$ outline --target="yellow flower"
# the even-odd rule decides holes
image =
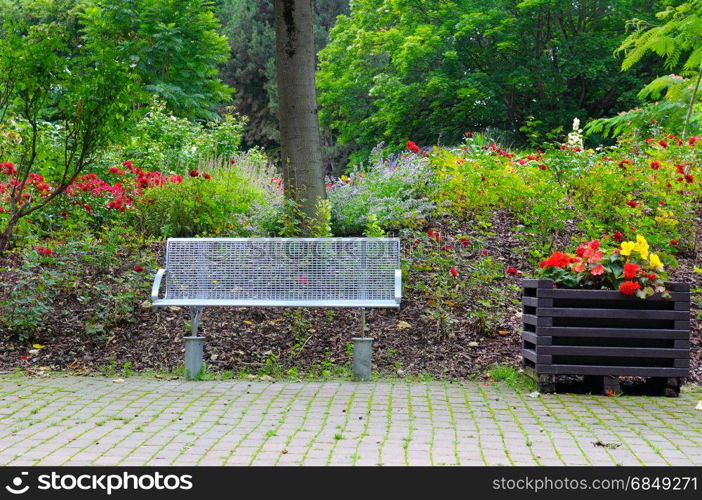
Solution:
[[[633,249],[633,250],[637,252],[641,255],[642,259],[647,260],[649,253],[649,245],[646,240],[643,236],[637,235],[637,241]]]
[[[632,251],[633,251],[635,246],[636,246],[634,242],[626,241],[621,243],[621,248],[620,255],[625,256],[630,256]]]
[[[650,256],[649,263],[651,267],[657,269],[661,269],[663,266],[661,261],[659,257],[655,254],[650,254]]]

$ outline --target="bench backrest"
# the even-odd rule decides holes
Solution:
[[[172,238],[167,241],[165,300],[196,300],[204,305],[346,307],[400,307],[400,239],[395,238]]]

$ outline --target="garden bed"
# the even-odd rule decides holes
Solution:
[[[522,279],[516,276],[492,282],[491,287],[501,285],[506,304],[495,308],[492,314],[500,321],[492,332],[481,330],[471,315],[475,302],[484,298],[481,289],[471,289],[453,309],[452,333],[444,339],[435,336],[435,322],[425,315],[427,301],[419,292],[407,288],[400,312],[368,310],[368,326],[374,338],[374,370],[392,376],[428,375],[439,378],[460,378],[484,373],[494,364],[518,367],[521,363],[521,313],[514,304],[520,300]],[[16,336],[0,331],[0,370],[20,369],[32,373],[48,370],[66,370],[79,373],[97,373],[122,369],[126,365],[129,372],[176,371],[181,363],[187,310],[167,309],[158,312],[137,302],[118,324],[99,336],[85,333],[85,324],[94,306],[82,303],[73,295],[61,294],[48,313],[51,320],[30,339],[21,342]],[[260,309],[229,309],[206,311],[203,317],[202,332],[207,338],[205,358],[209,370],[216,372],[239,371],[275,375],[332,373],[349,362],[346,346],[359,327],[357,312],[350,310],[329,311],[321,310],[268,310]],[[501,264],[524,268],[527,263],[513,258],[524,254],[518,250],[523,243],[512,232],[513,222],[506,214],[496,214],[492,219],[492,233],[482,243]],[[692,316],[690,381],[702,383],[701,356],[697,303],[692,302]],[[671,271],[671,279],[692,283],[694,288],[699,287],[701,275],[692,271],[695,260],[692,256],[679,258],[680,267]],[[454,218],[447,218],[432,225],[444,234],[462,233],[474,240],[480,235]],[[18,254],[0,260],[0,282],[13,283],[16,278],[15,271],[21,263]],[[416,284],[429,283],[433,276],[429,270],[412,269],[404,281]],[[95,284],[104,279],[88,267],[75,280]],[[134,272],[128,264],[114,271],[112,277],[116,279]],[[457,257],[456,266],[460,268],[481,249]],[[143,255],[152,254],[157,261],[162,247],[141,250]],[[35,343],[45,347],[30,355]],[[143,292],[148,294],[149,276]]]

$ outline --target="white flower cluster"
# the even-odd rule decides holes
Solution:
[[[577,117],[573,120],[572,131],[568,135],[568,139],[567,144],[570,149],[577,148],[583,149],[583,144],[582,129],[580,129],[580,121]]]

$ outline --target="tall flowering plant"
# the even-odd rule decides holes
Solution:
[[[622,294],[631,295],[644,299],[658,293],[664,298],[670,298],[665,282],[667,275],[659,255],[650,252],[649,245],[643,236],[637,235],[636,241],[622,241],[618,248],[603,249],[598,240],[588,241],[578,246],[574,254],[555,252],[539,264],[541,276],[553,280],[557,287],[570,288],[599,289],[619,290]]]

